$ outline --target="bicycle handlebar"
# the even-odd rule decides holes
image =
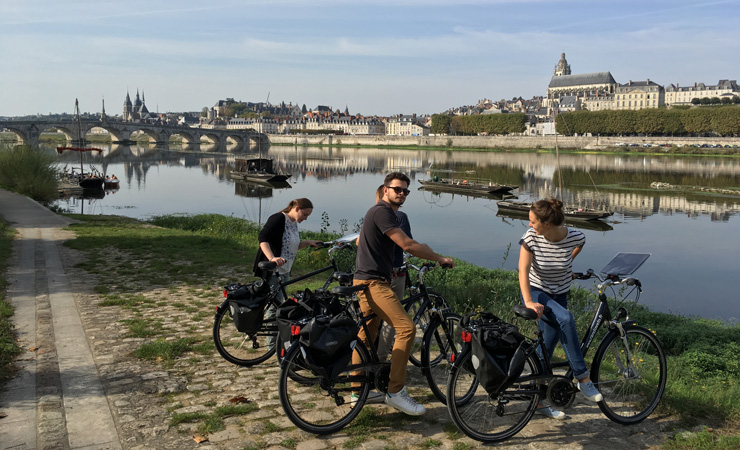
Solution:
[[[592,269],[588,269],[586,273],[574,272],[573,277],[574,279],[585,280],[592,278],[596,278],[600,281],[599,288],[601,289],[608,286],[624,284],[630,286],[636,286],[641,290],[641,282],[637,279],[632,277],[620,278],[619,275],[608,275],[602,276],[596,273]]]

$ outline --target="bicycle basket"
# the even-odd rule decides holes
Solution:
[[[323,377],[332,378],[345,369],[352,357],[352,342],[356,340],[358,329],[357,324],[347,313],[343,312],[333,317],[321,316],[313,318],[299,333],[299,341],[306,351],[306,360],[316,374]]]
[[[502,321],[495,316],[491,316],[478,321],[471,319],[477,326],[472,338],[471,347],[472,356],[471,361],[477,378],[479,382],[489,394],[497,393],[504,388],[519,376],[523,370],[528,346],[527,342],[516,326]]]

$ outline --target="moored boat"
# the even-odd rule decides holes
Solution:
[[[591,221],[606,218],[614,214],[613,212],[605,209],[595,209],[578,207],[564,206],[563,211],[566,220],[578,220]],[[517,213],[521,215],[528,215],[531,207],[533,203],[517,201],[503,200],[497,202],[498,210],[508,212]]]
[[[279,172],[273,168],[273,160],[265,158],[241,159],[237,158],[235,161],[235,167],[230,176],[234,179],[261,182],[268,182],[272,183],[281,182],[286,182],[291,175]]]
[[[466,180],[458,180],[434,177],[432,179],[426,180],[418,180],[424,190],[445,192],[466,193],[470,195],[479,194],[501,194],[508,193],[517,188],[518,186],[507,185],[492,183],[484,183]]]

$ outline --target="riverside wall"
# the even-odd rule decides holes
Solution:
[[[540,148],[551,149],[555,147],[555,136],[400,136],[378,135],[274,135],[270,134],[269,139],[272,144],[283,145],[336,145],[380,147],[387,146],[447,147],[462,148],[479,148],[488,149],[501,148],[534,149]],[[740,137],[682,137],[678,138],[664,137],[642,137],[558,136],[558,147],[562,149],[597,149],[615,146],[619,143],[652,144],[662,145],[668,143],[678,146],[697,144],[740,145]]]

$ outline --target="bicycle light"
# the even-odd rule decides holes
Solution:
[[[301,330],[301,326],[296,324],[292,324],[290,328],[291,335],[294,336],[298,336]]]
[[[472,340],[472,333],[471,333],[468,331],[462,331],[461,333],[461,337],[462,341],[466,343],[470,343]]]

